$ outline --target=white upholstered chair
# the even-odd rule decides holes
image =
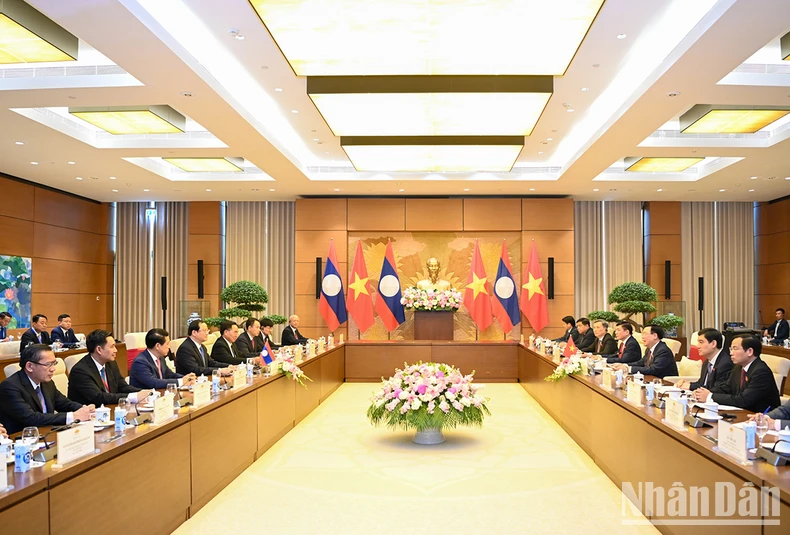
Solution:
[[[17,363],[13,363],[8,365],[4,368],[5,377],[7,378],[14,374],[15,373],[21,370],[21,366]]]
[[[663,340],[673,353],[673,355],[677,356],[679,354],[681,346],[681,342],[674,339],[664,338]]]
[[[700,376],[703,361],[696,360],[692,360],[684,356],[678,363],[678,376],[670,376],[664,377],[664,380],[674,384],[681,380],[687,380],[691,382],[698,380]]]
[[[790,372],[790,359],[763,353],[760,358],[770,367],[774,375],[780,396],[783,395],[786,378]]]
[[[83,353],[69,356],[64,359],[67,374],[70,374],[71,370],[76,363],[84,357],[87,356],[87,352]]]
[[[68,377],[66,371],[66,366],[63,359],[57,357],[56,362],[55,372],[52,379],[53,382],[57,388],[64,396],[68,396]]]

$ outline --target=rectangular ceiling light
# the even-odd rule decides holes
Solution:
[[[781,56],[783,60],[790,60],[790,33],[783,36],[780,40],[780,44]]]
[[[233,161],[241,162],[242,158],[205,158],[200,157],[196,158],[163,158],[163,160],[187,172],[242,172],[245,170],[240,166]]]
[[[69,108],[69,113],[93,125],[114,135],[131,134],[158,134],[181,133],[185,130],[186,118],[169,106],[134,106],[130,107],[78,108]]]
[[[531,134],[553,91],[553,76],[350,76],[346,77],[307,77],[307,92],[331,129],[336,136],[415,136],[438,135],[455,136],[478,135],[503,135],[526,136]]]
[[[632,172],[676,173],[681,172],[698,163],[704,159],[703,157],[696,158],[680,157],[630,157],[624,159],[625,167],[625,171]]]
[[[388,172],[509,172],[517,159],[524,143],[523,137],[517,136],[417,136],[413,137],[341,137],[341,145],[357,171]]]
[[[287,1],[249,0],[296,74],[300,76],[335,75],[475,75],[514,74],[563,75],[605,0],[407,0],[293,0]]]
[[[680,130],[683,134],[755,133],[781,118],[790,113],[790,108],[741,106],[696,105],[679,118]]]
[[[11,64],[45,62],[73,61],[77,59],[79,43],[78,38],[71,34],[22,0],[0,0],[0,64]]]

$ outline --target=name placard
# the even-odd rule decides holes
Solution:
[[[743,428],[727,423],[723,420],[718,423],[718,443],[719,451],[728,455],[743,463],[748,462],[746,442],[746,432]]]
[[[195,383],[193,387],[193,407],[200,407],[205,405],[209,403],[211,398],[210,385],[207,381],[203,383]]]
[[[608,367],[603,369],[602,374],[602,380],[601,385],[603,389],[610,390],[614,390],[614,376],[611,370]]]
[[[583,376],[584,375],[589,375],[589,368],[587,359],[581,359],[580,363]]]
[[[642,406],[642,393],[641,384],[634,381],[627,381],[626,397],[626,401],[633,404],[637,406]]]
[[[666,405],[665,420],[667,424],[678,430],[684,430],[685,426],[686,404],[679,400],[668,398],[666,398]]]
[[[233,388],[241,388],[247,386],[246,372],[246,368],[240,367],[233,372],[232,378],[233,384]]]
[[[77,425],[69,429],[57,433],[57,454],[58,464],[63,465],[87,455],[94,453],[95,449],[95,442],[93,426],[92,422],[87,422]]]
[[[153,425],[159,425],[165,422],[174,416],[174,411],[172,399],[168,396],[161,396],[154,401],[153,406]]]
[[[0,465],[0,491],[4,490],[8,486],[7,475],[7,469],[2,465]],[[0,453],[2,453],[0,461],[4,464],[6,463],[6,456],[4,446],[0,445]]]

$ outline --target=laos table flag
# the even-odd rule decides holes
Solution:
[[[520,315],[518,297],[507,250],[506,244],[503,240],[501,256],[498,266],[497,274],[494,286],[494,297],[492,300],[492,306],[494,314],[502,327],[505,333],[510,332],[514,326],[520,323]]]
[[[486,329],[493,321],[492,316],[490,283],[487,282],[487,278],[484,267],[477,240],[476,241],[470,268],[470,272],[467,281],[466,290],[463,303],[469,312],[471,317],[481,331]]]
[[[370,284],[360,240],[359,239],[354,260],[351,271],[347,300],[347,309],[359,328],[360,332],[364,332],[375,323]]]
[[[392,244],[388,241],[385,255],[378,284],[378,297],[375,304],[375,309],[388,331],[392,331],[405,321],[405,317],[404,308],[401,302],[402,297],[400,283],[397,273]]]
[[[261,352],[261,356],[263,360],[266,365],[271,364],[273,360],[272,352],[267,339],[264,344],[264,348]]]
[[[326,322],[330,332],[334,332],[339,326],[347,320],[347,314],[345,300],[341,278],[337,267],[338,265],[333,241],[330,241],[330,246],[322,282],[319,306],[319,310]]]
[[[536,247],[534,240],[533,240],[526,274],[525,275],[526,283],[522,285],[521,298],[521,309],[535,332],[539,332],[549,323],[548,306],[547,299]]]

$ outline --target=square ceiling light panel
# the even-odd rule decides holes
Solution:
[[[781,55],[782,59],[790,61],[790,33],[783,36],[780,40],[780,45]]]
[[[341,145],[357,171],[386,172],[510,172],[523,147],[524,139],[519,136],[416,136],[414,137],[341,137]]]
[[[185,128],[186,118],[169,106],[134,106],[130,107],[76,108],[69,108],[69,113],[93,125],[114,135],[133,134],[160,134],[183,133]]]
[[[680,131],[685,134],[716,134],[755,133],[790,113],[790,108],[768,107],[703,105],[696,105],[680,117],[679,122]]]
[[[666,157],[630,157],[624,159],[624,170],[630,172],[678,173],[681,172],[698,163],[705,158],[698,158],[676,157],[678,158]]]
[[[475,75],[514,74],[563,75],[605,0],[293,0],[289,1],[249,0],[296,74],[300,76],[335,75]]]
[[[78,38],[71,34],[22,0],[0,0],[0,64],[13,64],[47,62],[73,61],[77,59],[79,44]]]
[[[245,170],[240,166],[242,158],[206,158],[163,158],[163,160],[185,171],[190,172],[242,172]],[[238,165],[234,161],[240,163]]]
[[[547,76],[361,76],[333,77],[307,77],[307,92],[334,134],[338,136],[429,136],[508,135],[529,136],[547,104],[553,90],[553,77]]]

